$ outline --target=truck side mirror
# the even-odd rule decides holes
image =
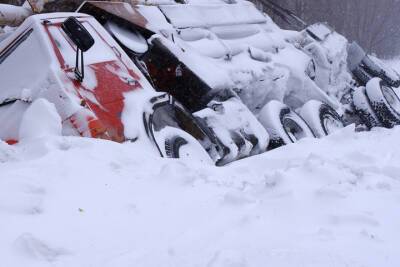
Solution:
[[[71,16],[63,22],[61,27],[70,39],[77,47],[76,54],[76,59],[75,70],[74,70],[76,78],[81,82],[83,81],[84,77],[84,60],[83,53],[89,50],[93,46],[95,42],[92,36],[82,24],[76,18]],[[80,55],[80,61],[81,65],[79,69],[79,53]]]
[[[62,24],[62,28],[63,30],[68,36],[71,40],[81,51],[85,52],[91,48],[94,44],[94,40],[90,33],[87,30],[75,17],[69,17],[69,18],[65,20]]]

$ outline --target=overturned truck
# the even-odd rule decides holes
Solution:
[[[322,137],[347,124],[354,123],[367,129],[377,126],[392,127],[399,123],[399,117],[397,88],[400,84],[399,75],[376,58],[368,55],[356,43],[352,43],[325,24],[321,23],[308,26],[302,31],[286,31],[281,29],[267,16],[256,9],[253,4],[246,1],[191,1],[181,5],[168,0],[153,6],[116,2],[86,2],[79,8],[80,12],[91,14],[109,31],[158,90],[170,93],[193,112],[195,116],[218,136],[225,148],[227,161],[258,153],[268,144],[268,150],[309,136]],[[269,140],[260,128],[260,123],[269,135]]]
[[[156,91],[123,50],[99,23],[89,15],[74,13],[54,13],[29,16],[17,29],[3,34],[0,44],[0,77],[1,81],[0,102],[0,139],[12,144],[19,142],[21,124],[27,114],[32,118],[31,106],[49,102],[53,104],[62,122],[62,134],[67,135],[108,139],[117,142],[134,142],[140,140],[149,151],[153,150],[165,157],[197,156],[200,161],[211,161],[210,157],[202,147],[206,147],[211,156],[217,158],[218,152],[201,125],[197,123],[189,111],[168,95]]]
[[[29,79],[22,85],[9,77],[7,90],[11,95],[0,94],[0,116],[9,112],[22,115],[23,111],[15,113],[13,109],[17,103],[27,106],[37,97],[44,97],[56,105],[62,117],[66,134],[86,135],[70,120],[78,115],[77,110],[81,109],[90,114],[90,120],[80,119],[86,128],[90,130],[90,121],[96,121],[101,134],[93,135],[121,142],[149,140],[162,156],[177,157],[196,155],[204,160],[205,150],[215,164],[221,165],[308,137],[323,137],[348,124],[355,123],[361,128],[368,129],[377,126],[392,127],[400,122],[400,102],[396,91],[400,83],[399,75],[377,59],[367,55],[356,43],[350,44],[345,38],[322,23],[309,26],[302,31],[288,31],[280,29],[268,16],[260,12],[248,1],[199,0],[179,1],[165,0],[148,3],[103,2],[93,1],[84,2],[75,14],[55,14],[35,15],[36,19],[29,19],[0,44],[0,54],[12,59],[16,55],[7,48],[14,42],[19,43],[19,33],[35,20],[37,25],[49,25],[37,28],[41,38],[49,38],[51,45],[44,46],[56,73],[62,73],[58,91],[74,99],[76,108],[68,113],[64,111],[66,104],[45,94],[61,95],[41,82],[35,85],[39,93],[25,92],[32,84]],[[62,26],[67,17],[74,17],[86,28],[90,27],[88,39],[92,38],[97,46],[107,39],[108,52],[91,47],[85,52],[79,66],[78,45]],[[16,61],[7,67],[0,61],[0,78],[9,76],[24,63]],[[12,140],[16,131],[2,131],[0,138]],[[48,31],[53,18],[57,18],[58,30]],[[81,20],[88,14],[96,18],[90,25]],[[25,68],[36,68],[36,60]],[[114,57],[106,58],[110,50]],[[66,66],[60,59],[70,61]],[[123,60],[126,70],[119,66]],[[19,128],[15,119],[13,129]],[[87,73],[82,80],[81,72]],[[148,90],[135,90],[141,87]]]

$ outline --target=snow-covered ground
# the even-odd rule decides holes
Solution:
[[[177,160],[157,158],[136,144],[120,144],[106,141],[71,137],[51,137],[27,141],[15,146],[0,143],[0,266],[8,267],[21,266],[94,266],[125,267],[132,266],[177,267],[202,266],[214,267],[307,266],[396,267],[400,265],[400,129],[376,129],[371,132],[355,133],[351,126],[335,134],[320,140],[310,139],[220,168]]]

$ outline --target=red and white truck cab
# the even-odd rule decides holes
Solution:
[[[74,130],[80,135],[90,137],[104,136],[116,141],[124,141],[123,125],[119,118],[123,108],[123,93],[139,89],[151,90],[145,79],[141,77],[129,59],[121,52],[113,41],[103,30],[96,20],[86,15],[74,15],[88,31],[95,41],[93,47],[85,53],[85,76],[82,82],[78,81],[74,75],[76,47],[61,28],[61,24],[73,14],[63,13],[50,15],[46,14],[31,16],[14,32],[7,39],[0,43],[0,62],[1,84],[0,103],[4,104],[18,100],[30,101],[37,98],[42,97],[55,104],[57,110],[62,119],[66,131]],[[0,136],[4,139],[16,139],[15,133],[9,132],[7,136]]]
[[[179,157],[179,148],[194,142],[181,141],[194,136],[213,157],[217,159],[215,148],[209,135],[184,108],[167,95],[156,92],[136,66],[117,43],[95,19],[88,15],[76,13],[54,13],[30,16],[14,31],[0,36],[0,118],[0,139],[12,144],[18,142],[18,131],[24,112],[35,99],[43,98],[54,104],[63,122],[63,134],[104,138],[119,142],[123,142],[127,140],[150,139],[162,156]],[[92,45],[87,51],[78,53],[80,49],[62,25],[68,18],[72,18],[80,24],[94,41]],[[170,129],[159,134],[162,129]],[[78,64],[83,64],[80,71]],[[156,109],[163,110],[158,113]]]

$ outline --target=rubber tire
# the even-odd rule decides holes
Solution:
[[[184,155],[185,152],[181,150],[189,145],[192,150],[196,151],[196,156],[199,155],[201,156],[196,158],[201,162],[210,164],[215,165],[211,158],[206,151],[201,145],[195,138],[190,138],[193,140],[188,141],[183,136],[177,135],[170,138],[165,139],[165,153],[164,157],[171,158],[188,158],[191,162],[193,157],[189,154]]]
[[[396,87],[400,86],[400,77],[398,73],[393,69],[391,68],[386,64],[377,58],[372,57],[368,55],[363,59],[362,64],[364,69],[373,77],[378,77],[382,79],[385,83],[386,84],[390,86]],[[394,74],[397,77],[391,77],[390,73]]]
[[[313,133],[317,138],[321,138],[328,135],[332,133],[327,128],[324,122],[326,116],[329,115],[344,127],[344,123],[340,115],[330,106],[326,104],[316,100],[311,100],[304,104],[300,111],[300,115],[310,127]]]
[[[264,106],[259,115],[259,120],[261,124],[265,127],[270,136],[270,142],[268,148],[269,150],[273,149],[292,143],[296,142],[301,139],[307,137],[315,137],[310,128],[304,120],[296,113],[292,110],[286,105],[278,101],[274,100]],[[289,119],[296,124],[302,131],[304,136],[298,139],[291,137],[287,131],[284,126],[285,119]]]
[[[353,91],[352,97],[354,108],[356,113],[360,118],[362,123],[369,129],[382,126],[382,125],[379,119],[371,106],[370,101],[367,96],[365,87],[361,87]]]
[[[166,139],[165,142],[165,150],[166,154],[165,156],[169,158],[179,158],[180,156],[179,151],[181,147],[188,144],[188,142],[182,137],[178,136],[174,136],[173,138]]]
[[[211,158],[218,164],[220,152],[224,148],[219,144],[219,140],[213,136],[212,137],[213,133],[204,125],[199,121],[182,105],[178,102],[171,96],[167,94],[161,94],[149,100],[149,104],[153,105],[151,112],[148,111],[143,113],[142,117],[145,130],[147,135],[150,140],[156,147],[161,157],[170,157],[177,158],[179,154],[179,147],[185,145],[181,143],[178,148],[176,142],[171,140],[167,141],[167,140],[174,136],[180,136],[179,131],[185,132],[188,136],[184,137],[184,139],[188,138],[197,142],[200,148]],[[192,118],[205,136],[209,139],[209,146],[203,147],[199,141],[197,141],[195,137],[181,129],[177,127],[178,132],[177,134],[173,133],[167,138],[160,139],[156,138],[155,133],[153,130],[153,116],[156,109],[161,106],[166,104],[173,105],[184,112],[188,116]],[[171,151],[168,156],[166,152],[167,149],[175,149],[175,153]],[[168,148],[165,146],[169,146]]]
[[[383,81],[379,78],[373,78],[367,83],[366,90],[366,94],[375,113],[377,117],[384,127],[388,128],[392,128],[396,125],[400,125],[400,114],[395,111],[388,102],[382,91]],[[400,100],[397,96],[399,103]],[[394,89],[389,88],[392,90]]]

